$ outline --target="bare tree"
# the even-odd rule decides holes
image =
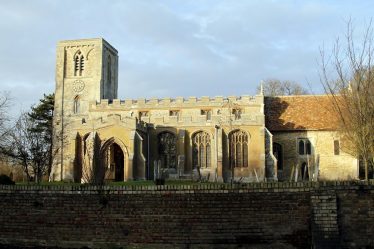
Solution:
[[[303,86],[296,82],[285,80],[287,81],[283,81],[276,79],[268,79],[264,81],[262,85],[265,97],[266,96],[274,96],[295,95],[299,95],[308,94],[308,92]],[[257,88],[258,92],[261,88],[261,86],[258,86]]]
[[[374,162],[374,94],[373,39],[374,37],[371,22],[367,27],[363,35],[363,40],[356,44],[353,26],[351,20],[347,24],[347,30],[342,43],[338,37],[335,43],[331,54],[327,55],[323,49],[321,49],[321,81],[326,92],[330,97],[335,114],[338,118],[340,132],[343,140],[342,149],[359,159],[362,159],[365,171],[365,180],[369,180],[369,165]]]
[[[28,117],[27,113],[22,113],[13,128],[9,132],[5,138],[6,140],[2,147],[2,153],[9,157],[15,164],[21,165],[29,181],[33,179],[37,182],[42,181],[42,176],[47,173],[49,162],[49,147],[47,143],[45,143],[44,138],[38,133],[33,130],[36,124]]]
[[[10,100],[10,96],[9,93],[5,92],[0,94],[0,139],[2,139],[7,131],[8,131],[7,126],[7,121],[9,121],[8,110]]]
[[[9,126],[8,122],[9,120],[9,116],[8,109],[10,101],[10,96],[8,92],[1,92],[0,95],[0,148],[7,142],[6,141],[6,137],[9,132]],[[6,156],[2,151],[1,149],[0,149],[0,156],[1,164],[2,166],[7,165],[9,165]]]

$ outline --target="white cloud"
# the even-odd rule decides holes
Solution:
[[[324,43],[328,48],[337,35],[343,34],[345,27],[344,20],[352,17],[359,31],[370,18],[374,3],[370,1],[300,1],[284,0],[280,1],[212,0],[168,0],[164,1],[148,0],[107,1],[71,0],[61,1],[39,0],[26,1],[18,0],[0,0],[0,32],[2,36],[0,43],[0,60],[1,90],[11,90],[15,102],[22,103],[15,108],[28,106],[54,89],[55,47],[58,40],[103,37],[118,49],[120,57],[120,82],[119,93],[121,98],[180,96],[225,95],[255,94],[256,88],[261,79],[274,78],[294,80],[306,85],[308,80],[318,91],[318,49]]]

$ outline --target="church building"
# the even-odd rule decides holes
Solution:
[[[118,51],[102,38],[65,41],[58,42],[57,49],[54,123],[54,159],[50,179],[54,181],[94,182],[103,179],[110,181],[142,180],[159,178],[178,179],[197,179],[209,181],[228,182],[232,180],[243,182],[255,182],[285,180],[304,180],[325,179],[338,180],[355,179],[359,176],[357,160],[340,150],[340,142],[333,116],[327,108],[323,108],[319,105],[328,105],[328,96],[314,96],[265,97],[261,91],[255,96],[230,96],[148,99],[117,99],[118,91]]]

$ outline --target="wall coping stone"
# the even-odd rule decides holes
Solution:
[[[214,184],[192,185],[171,185],[149,186],[110,186],[106,185],[102,186],[86,185],[75,186],[67,185],[60,185],[56,186],[46,185],[0,185],[0,193],[29,193],[52,194],[56,193],[69,194],[154,194],[169,194],[174,193],[178,194],[197,193],[234,193],[257,192],[309,192],[335,190],[357,190],[359,189],[365,191],[370,190],[374,191],[374,181],[331,181],[327,182],[273,182],[253,183],[231,184]]]

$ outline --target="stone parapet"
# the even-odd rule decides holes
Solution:
[[[90,110],[95,111],[110,109],[114,110],[139,109],[143,108],[150,109],[171,108],[169,107],[180,108],[203,107],[217,107],[226,108],[235,107],[235,105],[242,106],[255,106],[263,104],[263,96],[254,96],[244,95],[242,96],[230,96],[226,98],[219,96],[214,97],[210,98],[211,97],[204,96],[200,98],[194,97],[185,98],[181,97],[171,98],[164,98],[158,99],[154,98],[148,99],[143,98],[135,99],[128,99],[124,100],[116,99],[110,101],[106,99],[103,99],[99,102],[90,102]]]
[[[201,125],[206,126],[218,124],[223,124],[228,125],[231,123],[232,126],[249,125],[263,125],[264,119],[263,115],[243,114],[240,120],[232,120],[232,118],[230,122],[230,117],[226,116],[219,116],[213,115],[210,120],[207,120],[205,116],[197,115],[185,115],[181,117],[159,116],[142,117],[141,120],[147,123],[161,124],[173,126],[196,125]]]

